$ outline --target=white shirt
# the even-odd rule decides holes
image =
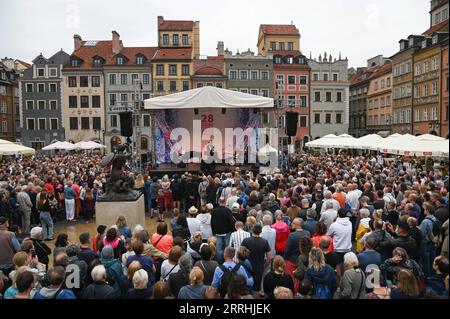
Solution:
[[[195,232],[200,231],[201,231],[200,225],[200,221],[196,218],[188,217],[187,219],[188,227],[191,235],[191,239],[194,236]]]
[[[260,236],[262,238],[266,239],[268,242],[271,249],[272,257],[275,257],[276,253],[275,248],[276,234],[276,230],[267,225],[262,228],[262,232]]]
[[[357,189],[347,193],[346,198],[346,203],[349,204],[352,210],[358,210],[359,208],[359,198],[361,197],[362,193],[362,191],[358,189]]]
[[[165,281],[168,281],[169,277],[169,271],[171,275],[172,274],[176,273],[179,271],[179,267],[178,263],[174,268],[174,265],[170,264],[168,260],[166,260],[168,259],[164,260],[161,266],[161,279]],[[172,269],[173,267],[173,271]]]
[[[335,220],[337,216],[337,211],[334,209],[327,209],[327,210],[321,213],[321,216],[319,221],[323,221],[327,228],[328,229]]]
[[[336,252],[347,252],[351,250],[352,246],[352,241],[351,243],[352,235],[352,225],[348,217],[343,218],[337,218],[336,222],[333,223],[328,230],[327,233],[333,240],[334,248]]]
[[[213,236],[211,226],[211,214],[207,213],[208,214],[200,214],[196,216],[197,220],[199,220],[200,224],[200,230],[202,234],[202,239],[206,239],[206,240]]]

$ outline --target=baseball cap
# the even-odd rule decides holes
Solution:
[[[241,206],[237,203],[233,203],[232,206],[233,209],[239,209],[240,207]]]

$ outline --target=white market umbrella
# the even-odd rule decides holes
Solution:
[[[66,141],[60,142],[62,141],[58,141],[54,143],[46,146],[41,149],[45,151],[52,150],[71,150],[76,149],[75,145]]]
[[[25,146],[12,143],[3,143],[5,144],[0,144],[0,155],[7,156],[20,154],[21,155],[34,155],[35,153],[35,149],[31,148]]]
[[[107,147],[103,145],[95,142],[93,141],[81,141],[77,143],[76,142],[75,147],[76,149],[87,150],[98,149],[102,148],[106,148]]]

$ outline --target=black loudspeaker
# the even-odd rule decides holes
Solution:
[[[286,135],[291,136],[295,136],[297,132],[298,118],[298,113],[296,112],[286,112]]]
[[[194,110],[194,114],[197,115],[199,114],[199,111],[196,107]]]
[[[222,112],[221,110],[222,114],[226,114],[226,108],[222,108]]]
[[[120,113],[120,125],[121,135],[127,137],[129,137],[133,135],[132,115],[132,113],[130,112],[122,112],[124,113]]]

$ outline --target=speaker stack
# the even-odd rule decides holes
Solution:
[[[120,127],[121,135],[127,137],[131,137],[133,134],[132,115],[132,112],[122,112],[124,113],[120,113]]]

